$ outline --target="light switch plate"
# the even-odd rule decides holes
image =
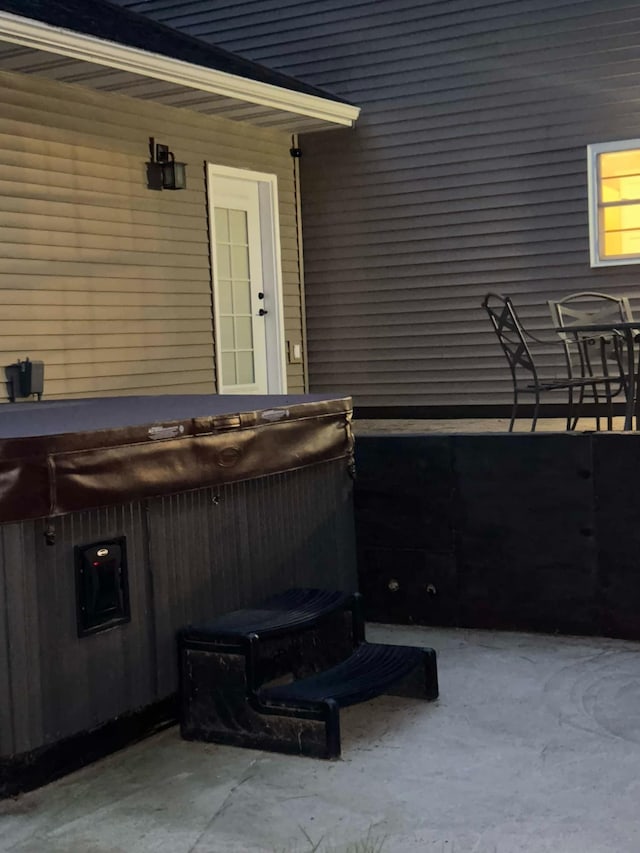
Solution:
[[[288,357],[289,363],[296,363],[302,361],[302,345],[300,342],[288,341]]]

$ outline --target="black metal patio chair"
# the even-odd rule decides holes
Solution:
[[[627,395],[628,389],[625,368],[624,339],[614,332],[595,336],[587,334],[571,333],[571,327],[594,323],[634,322],[629,298],[590,291],[584,291],[571,294],[559,300],[548,300],[552,321],[558,332],[564,351],[568,374],[577,378],[588,378],[600,371],[612,379],[601,386],[594,385],[590,390],[595,402],[599,403],[599,397],[603,397],[607,405],[607,428],[612,429],[613,412],[612,401],[621,394]],[[598,416],[596,428],[600,429],[600,420]]]
[[[599,386],[608,387],[615,379],[603,372],[591,372],[588,376],[578,375],[568,369],[565,376],[542,379],[534,355],[535,346],[544,346],[547,354],[556,341],[543,341],[524,329],[510,297],[489,292],[481,303],[488,315],[508,363],[513,385],[513,401],[509,431],[513,431],[521,396],[525,394],[534,395],[534,407],[531,430],[535,431],[539,415],[541,395],[547,392],[565,391],[567,396],[566,430],[574,430],[580,417],[580,408],[585,398],[585,393],[590,390],[597,403],[596,390]]]

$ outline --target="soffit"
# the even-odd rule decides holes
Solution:
[[[57,27],[0,11],[0,69],[81,86],[102,92],[118,94],[264,127],[272,127],[296,133],[352,126],[359,113],[358,108],[346,103],[254,80]]]

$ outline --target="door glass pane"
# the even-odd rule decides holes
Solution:
[[[217,240],[221,242],[228,243],[229,237],[228,210],[221,208],[216,208],[214,214],[214,226]]]
[[[234,282],[233,289],[233,302],[235,311],[239,314],[251,315],[251,298],[250,283],[242,281],[243,282]]]
[[[232,277],[231,266],[231,257],[230,246],[219,243],[216,250],[217,272],[220,279],[229,279]]]
[[[218,324],[220,340],[222,385],[226,386],[237,385],[249,385],[255,382],[255,361],[253,324],[255,320],[252,305],[251,274],[248,243],[248,224],[246,211],[216,207],[214,216],[215,224],[218,306]]]
[[[230,281],[219,281],[218,285],[219,301],[219,305],[221,314],[225,315],[233,313],[233,307],[232,284]]]
[[[243,279],[249,279],[249,263],[248,246],[232,246],[232,272],[234,280]]]
[[[229,241],[234,244],[241,244],[248,245],[248,240],[247,215],[244,210],[228,210],[229,222]]]
[[[227,385],[234,385],[238,384],[235,363],[235,356],[233,352],[223,352],[221,355],[221,362],[222,384]]]
[[[238,384],[251,384],[255,381],[253,353],[249,352],[237,352],[237,378]]]
[[[234,351],[235,347],[234,322],[233,317],[228,317],[222,316],[220,319],[221,349],[224,351]]]
[[[235,323],[235,332],[236,330],[235,340],[236,346],[238,350],[252,350],[253,346],[252,321],[251,318],[236,318]]]

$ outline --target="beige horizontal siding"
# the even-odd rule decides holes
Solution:
[[[155,312],[171,312],[167,316],[181,316],[175,314],[176,309],[183,312],[185,316],[192,315],[195,307],[207,311],[211,305],[207,294],[180,292],[154,293],[152,306],[149,302],[147,293],[131,292],[89,292],[85,290],[69,289],[8,289],[0,289],[0,304],[3,308],[3,316],[7,317],[7,311],[14,313],[18,310],[24,316],[23,306],[29,306],[30,317],[37,318],[31,311],[40,309],[44,311],[49,310],[47,306],[64,304],[68,311],[65,319],[73,319],[73,311],[84,310],[87,305],[92,312],[111,312],[115,307],[121,310],[123,306],[128,306],[128,317],[146,312],[147,316],[159,316]]]
[[[23,75],[0,72],[0,364],[6,365],[26,356],[45,361],[45,398],[142,393],[210,393],[216,390],[204,164],[209,162],[278,175],[286,336],[299,341],[302,334],[295,203],[289,135],[120,96],[114,96]],[[149,136],[168,145],[187,164],[188,190],[155,192],[145,187]],[[305,383],[300,365],[290,366],[289,391],[302,392]]]
[[[47,333],[30,330],[17,333],[11,328],[5,331],[2,337],[2,345],[6,352],[18,356],[31,356],[32,352],[43,352],[55,350],[65,354],[70,350],[81,353],[91,364],[93,350],[108,349],[117,354],[122,351],[140,347],[167,348],[167,352],[172,350],[175,355],[179,355],[179,348],[187,343],[207,346],[211,354],[211,334],[208,328],[204,331],[192,331],[187,337],[183,331],[151,331],[143,333],[118,333],[104,328],[94,333],[76,333],[71,340],[70,335],[56,333],[57,325],[52,323]]]

